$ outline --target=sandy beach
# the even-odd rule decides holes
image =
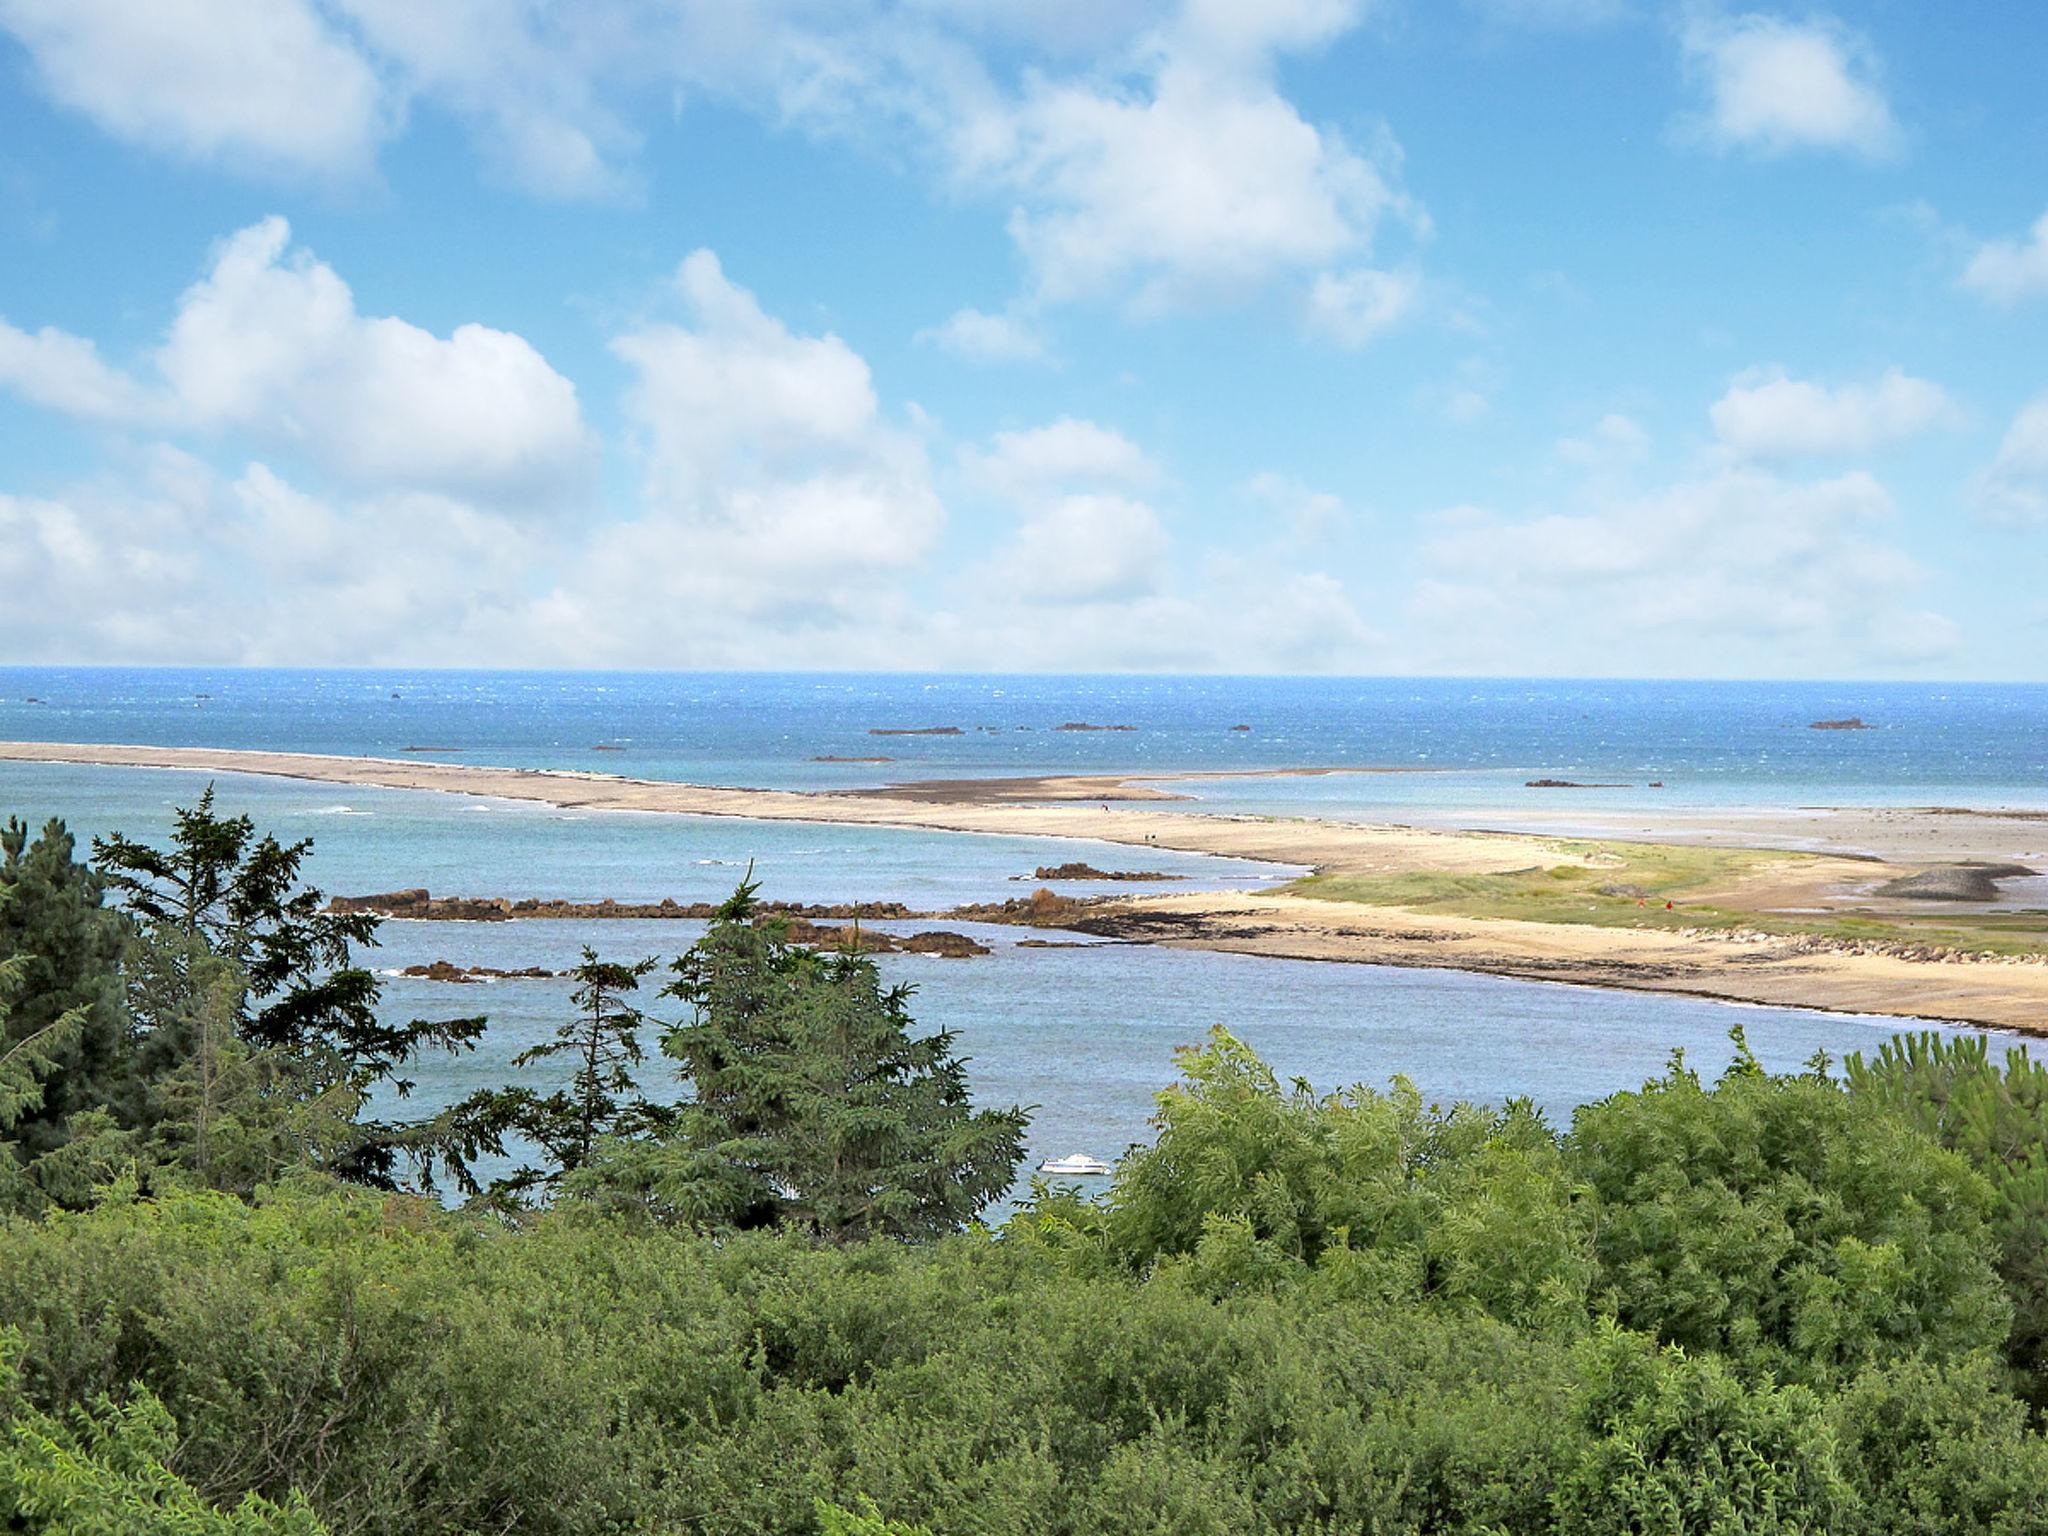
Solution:
[[[1809,808],[1795,811],[1601,812],[1575,806],[1515,813],[1517,828],[1398,825],[1202,813],[1172,808],[1174,775],[940,781],[868,791],[813,793],[690,785],[568,770],[531,770],[426,761],[151,746],[0,742],[0,759],[277,776],[329,783],[486,796],[579,808],[917,828],[964,833],[1083,839],[1256,860],[1366,881],[1405,876],[1490,876],[1575,867],[1594,872],[1610,856],[1584,838],[1784,850],[1783,857],[1750,858],[1723,886],[1687,898],[1756,914],[1906,911],[1904,904],[1873,901],[1875,886],[1940,865],[1999,860],[2048,862],[2048,820],[2042,813],[1981,808]],[[1839,944],[1753,932],[1719,932],[1466,916],[1375,902],[1181,891],[1119,898],[1105,909],[1125,937],[1302,959],[1456,968],[1520,977],[1895,1016],[1921,1016],[2048,1034],[2048,965],[2039,954],[1903,956],[1876,945]]]

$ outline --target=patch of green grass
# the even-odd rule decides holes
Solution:
[[[1662,930],[1712,928],[1871,941],[1928,944],[1975,952],[2025,954],[2048,950],[2048,912],[1889,914],[1787,914],[1747,911],[1703,898],[1718,895],[1764,866],[1800,860],[1802,854],[1651,844],[1568,842],[1555,845],[1558,852],[1589,860],[1494,873],[1411,872],[1381,875],[1313,875],[1284,888],[1291,893],[1311,898],[1469,917]]]

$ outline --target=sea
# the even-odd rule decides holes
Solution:
[[[1602,808],[1717,809],[1891,804],[2048,808],[2048,687],[2027,685],[1396,679],[0,668],[0,738],[381,755],[779,789],[843,789],[920,779],[1107,772],[1236,774],[1282,768],[1386,769],[1311,777],[1212,777],[1174,783],[1187,811],[1399,820],[1485,811],[1507,821],[1536,777],[1603,783]],[[1532,1099],[1561,1125],[1577,1106],[1642,1083],[1677,1053],[1710,1075],[1729,1061],[1735,1024],[1767,1067],[1873,1049],[1894,1031],[1945,1026],[1399,968],[1292,961],[1101,943],[1031,948],[1017,929],[968,927],[995,951],[979,959],[885,956],[885,973],[913,984],[919,1025],[955,1031],[979,1102],[1032,1106],[1028,1164],[1076,1151],[1109,1158],[1148,1136],[1155,1093],[1174,1076],[1173,1052],[1221,1024],[1253,1044],[1281,1075],[1329,1089],[1408,1076],[1434,1101]],[[806,901],[898,901],[928,910],[1022,894],[1034,868],[1074,860],[1129,867],[1133,850],[1087,842],[545,808],[528,802],[162,770],[0,763],[0,815],[64,819],[83,841],[112,830],[155,839],[211,782],[218,805],[288,839],[312,838],[308,876],[330,894],[426,887],[437,894],[688,902],[717,899],[751,876],[767,897]],[[367,963],[387,973],[383,1006],[403,1018],[487,1014],[491,1024],[477,1052],[420,1063],[412,1103],[422,1112],[515,1077],[511,1057],[549,1034],[568,1012],[567,982],[523,979],[455,986],[396,975],[414,962],[565,969],[588,944],[610,958],[674,957],[702,930],[688,921],[387,922]],[[1215,887],[1280,883],[1300,870],[1145,849],[1141,863]],[[1813,730],[1813,721],[1849,719],[1864,729]]]

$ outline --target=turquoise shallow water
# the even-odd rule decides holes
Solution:
[[[411,744],[463,748],[454,760],[573,767],[709,782],[816,787],[935,775],[1396,763],[1446,772],[1309,779],[1207,781],[1185,786],[1218,809],[1365,815],[1428,803],[1498,805],[1532,776],[1667,781],[1664,804],[2048,803],[2048,690],[2038,688],[1177,679],[1023,679],[64,671],[0,670],[0,736],[392,754]],[[1016,931],[993,929],[996,954],[969,962],[894,956],[884,968],[919,984],[919,1020],[958,1030],[983,1100],[1037,1104],[1032,1159],[1080,1150],[1108,1157],[1144,1134],[1152,1093],[1172,1076],[1171,1050],[1220,1022],[1250,1038],[1281,1071],[1329,1088],[1407,1073],[1434,1099],[1532,1097],[1562,1120],[1575,1105],[1640,1082],[1680,1046],[1705,1070],[1727,1061],[1726,1029],[1739,1020],[1767,1065],[1792,1068],[1815,1052],[1869,1049],[1902,1023],[1467,976],[1126,947],[1021,950]],[[750,864],[770,898],[899,900],[930,909],[1018,894],[1017,875],[1067,858],[1131,865],[1132,849],[1063,841],[557,810],[528,804],[234,776],[219,780],[220,803],[289,838],[314,837],[313,878],[331,892],[426,886],[440,893],[695,901],[726,895]],[[672,955],[696,935],[694,924],[387,924],[380,967],[423,961],[562,967],[589,941],[611,956]],[[429,1107],[508,1077],[510,1057],[548,1031],[566,1007],[566,983],[535,981],[457,987],[394,978],[387,1006],[405,1016],[486,1012],[493,1021],[482,1051],[422,1066],[417,1100]],[[66,816],[76,830],[158,836],[207,781],[168,771],[0,764],[0,812]],[[1293,871],[1146,849],[1142,862],[1220,884],[1261,884]],[[961,737],[869,737],[871,726],[962,725]],[[1811,732],[1806,722],[1855,713],[1873,724],[1868,732]],[[813,755],[898,756],[881,766],[811,763]],[[1130,732],[1058,732],[1064,721],[1135,725]]]

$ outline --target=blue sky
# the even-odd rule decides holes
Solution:
[[[0,658],[33,661],[2048,678],[2048,10],[2026,3],[1760,8],[1631,0],[436,0],[0,0]]]

